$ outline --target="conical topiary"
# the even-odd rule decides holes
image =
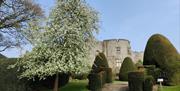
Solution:
[[[119,80],[124,81],[128,81],[128,73],[136,70],[136,68],[133,62],[132,63],[132,59],[130,57],[126,57],[123,62],[120,69],[119,76]]]
[[[103,68],[109,68],[108,62],[105,55],[103,54],[105,53],[99,53],[96,57],[93,65],[92,68],[94,72],[98,72],[102,69],[101,68],[105,67]]]
[[[162,76],[163,75],[164,76],[166,83],[166,84],[171,85],[173,85],[180,84],[180,81],[176,80],[177,81],[173,80],[178,78],[175,77],[178,77],[176,73],[180,71],[180,58],[179,54],[176,49],[167,38],[159,34],[154,34],[156,35],[151,36],[147,43],[144,55],[144,58],[143,65],[156,65],[156,67],[160,68],[163,72]],[[179,76],[180,78],[180,75]]]

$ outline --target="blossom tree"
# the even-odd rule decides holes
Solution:
[[[86,3],[85,0],[57,0],[54,8],[51,12],[47,22],[42,31],[37,34],[37,36],[42,36],[37,40],[39,40],[38,44],[36,44],[32,51],[28,53],[25,54],[24,57],[15,64],[14,67],[17,67],[23,70],[22,74],[19,76],[22,78],[26,77],[30,79],[35,77],[39,77],[41,79],[45,79],[47,75],[48,76],[51,76],[56,74],[56,77],[53,91],[58,91],[58,79],[58,74],[61,73],[74,73],[76,74],[85,73],[89,71],[87,61],[89,49],[90,49],[95,40],[94,36],[93,34],[98,32],[98,19],[97,12]]]

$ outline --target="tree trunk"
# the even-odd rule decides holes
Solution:
[[[54,82],[54,86],[53,91],[58,91],[58,86],[59,78],[59,74],[57,72],[56,75]]]

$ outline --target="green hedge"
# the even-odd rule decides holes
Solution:
[[[0,59],[0,91],[31,91],[33,90],[29,87],[28,83],[29,84],[27,80],[23,79],[19,80],[17,76],[19,73],[18,74],[15,68],[13,69],[7,69],[8,66],[13,64],[17,61],[16,60],[15,58],[10,58],[8,59]]]
[[[129,72],[128,77],[128,79],[129,91],[143,91],[143,87],[144,77],[145,77],[144,72]]]
[[[104,71],[102,71],[98,73],[90,73],[88,76],[89,81],[88,85],[88,89],[92,91],[97,91],[101,90],[102,86],[106,83],[106,72]]]
[[[38,80],[38,78],[35,78],[35,81],[31,80],[27,80],[26,78],[20,80],[19,78],[18,80],[18,75],[21,73],[18,73],[16,68],[11,69],[7,69],[8,66],[13,64],[15,63],[17,59],[15,58],[6,58],[8,59],[3,58],[5,59],[0,59],[0,91],[39,91],[43,90],[40,88],[53,88],[55,76],[50,76],[48,77],[44,80]],[[60,74],[59,77],[60,78],[59,81],[59,86],[61,86],[61,87],[67,84],[69,80],[69,75],[67,74]]]
[[[87,79],[88,74],[86,73],[82,74],[71,74],[72,79],[84,80]]]
[[[105,71],[106,73],[106,83],[112,83],[112,75],[113,77],[112,73],[112,69],[110,68],[101,68],[101,71]]]
[[[126,57],[123,62],[119,72],[119,80],[124,81],[128,81],[128,73],[136,70],[136,67],[133,62],[131,58],[130,57]]]
[[[154,78],[151,76],[146,76],[144,80],[143,87],[143,91],[152,91],[153,90],[153,86]]]
[[[54,86],[54,82],[56,75],[52,75],[54,76],[49,76],[45,79],[43,80],[39,80],[39,78],[35,78],[35,81],[31,80],[29,82],[30,84],[28,85],[32,86],[30,87],[36,90],[40,90],[38,88],[40,87],[52,89]],[[59,87],[65,86],[69,81],[69,79],[70,75],[66,73],[60,73],[59,76],[59,85],[58,83]]]

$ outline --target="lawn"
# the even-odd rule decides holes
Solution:
[[[180,86],[163,86],[162,90],[159,91],[180,91]]]
[[[65,86],[61,88],[60,87],[60,91],[87,91],[89,90],[85,87],[88,85],[88,80],[73,80],[71,81]]]

